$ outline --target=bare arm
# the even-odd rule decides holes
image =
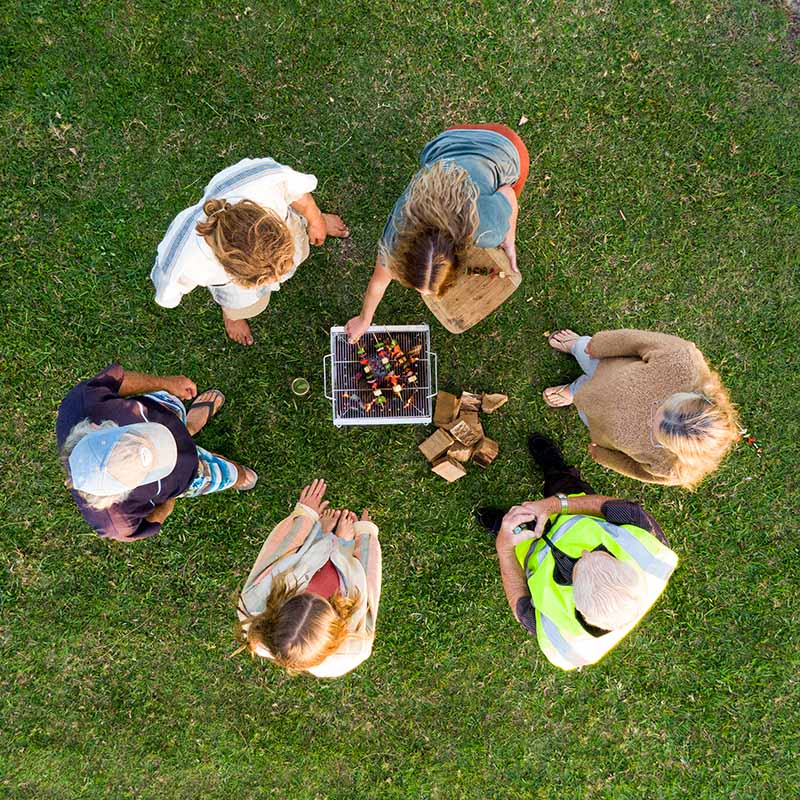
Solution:
[[[351,319],[345,326],[351,343],[358,341],[372,322],[376,310],[393,278],[390,272],[383,264],[379,256],[376,260],[376,264],[365,295],[360,315]]]
[[[513,615],[517,619],[517,609],[521,598],[531,597],[524,572],[516,557],[513,547],[506,543],[501,543],[498,536],[497,549],[501,578],[507,600]]]
[[[498,192],[504,196],[511,206],[512,212],[509,221],[509,228],[503,241],[500,246],[508,256],[511,266],[512,272],[518,272],[515,244],[515,239],[519,206],[516,194],[511,186],[505,185],[499,188]]]
[[[175,504],[175,499],[170,499],[153,509],[153,510],[146,518],[147,521],[152,523],[163,524],[167,517],[173,512]]]
[[[319,245],[323,244],[326,238],[326,228],[323,216],[313,197],[310,193],[306,193],[297,200],[291,203],[291,207],[303,216],[308,221],[308,234],[310,243],[314,245]]]
[[[121,397],[144,394],[161,390],[167,391],[182,399],[189,399],[195,397],[197,393],[196,385],[191,380],[184,376],[158,376],[125,370],[121,385],[117,395]]]

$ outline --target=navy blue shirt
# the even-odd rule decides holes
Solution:
[[[140,486],[133,490],[127,499],[106,509],[98,510],[89,507],[77,491],[70,491],[84,518],[101,536],[122,541],[128,541],[150,537],[160,532],[161,524],[147,521],[146,517],[158,506],[185,491],[197,474],[198,466],[197,448],[184,424],[171,409],[151,397],[141,396],[121,398],[118,393],[124,377],[124,370],[119,364],[112,364],[90,380],[81,382],[70,391],[60,405],[56,426],[57,443],[60,450],[73,427],[86,418],[97,424],[110,419],[121,426],[152,421],[168,428],[175,439],[177,447],[177,462],[172,472],[161,480]]]

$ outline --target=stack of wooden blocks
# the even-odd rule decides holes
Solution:
[[[467,474],[465,465],[469,460],[483,468],[492,463],[499,451],[498,443],[485,435],[478,413],[492,413],[508,401],[508,396],[504,394],[485,394],[479,395],[464,391],[460,397],[447,392],[439,392],[433,420],[438,429],[420,445],[419,449],[432,465],[432,471],[451,483]]]

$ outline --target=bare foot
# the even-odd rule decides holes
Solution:
[[[327,534],[332,532],[339,520],[342,513],[340,510],[332,509],[326,509],[320,516],[320,524],[322,532]]]
[[[238,479],[232,488],[242,491],[250,490],[254,488],[258,480],[258,476],[253,469],[236,464],[238,472]]]
[[[357,515],[353,512],[346,509],[342,510],[340,519],[336,531],[336,535],[341,539],[345,541],[350,541],[354,539],[355,535],[354,528],[354,524],[357,519]]]
[[[232,320],[226,317],[223,312],[223,320],[225,329],[228,336],[234,341],[242,345],[249,346],[254,344],[254,339],[252,335],[251,328],[246,320]]]
[[[333,236],[339,238],[346,238],[350,235],[349,230],[339,215],[324,213],[322,214],[325,224],[327,236]]]
[[[551,347],[560,352],[571,353],[575,341],[582,337],[570,329],[562,329],[551,334],[548,338],[548,342]]]
[[[192,404],[187,414],[186,427],[191,436],[195,436],[223,406],[225,402],[225,396],[221,391],[214,389],[210,389],[205,391],[198,396]]]
[[[566,384],[547,388],[543,391],[543,397],[548,406],[553,407],[566,407],[572,405],[573,401],[573,395],[569,384]]]

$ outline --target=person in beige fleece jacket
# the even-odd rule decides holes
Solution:
[[[714,471],[740,433],[735,410],[717,374],[709,368],[702,354],[694,344],[678,337],[654,332],[624,329],[597,333],[593,337],[581,336],[570,330],[559,330],[549,337],[550,347],[574,356],[585,373],[572,383],[548,388],[543,394],[546,403],[552,407],[575,405],[591,436],[589,451],[594,460],[622,474],[642,481],[693,488],[707,475]]]

